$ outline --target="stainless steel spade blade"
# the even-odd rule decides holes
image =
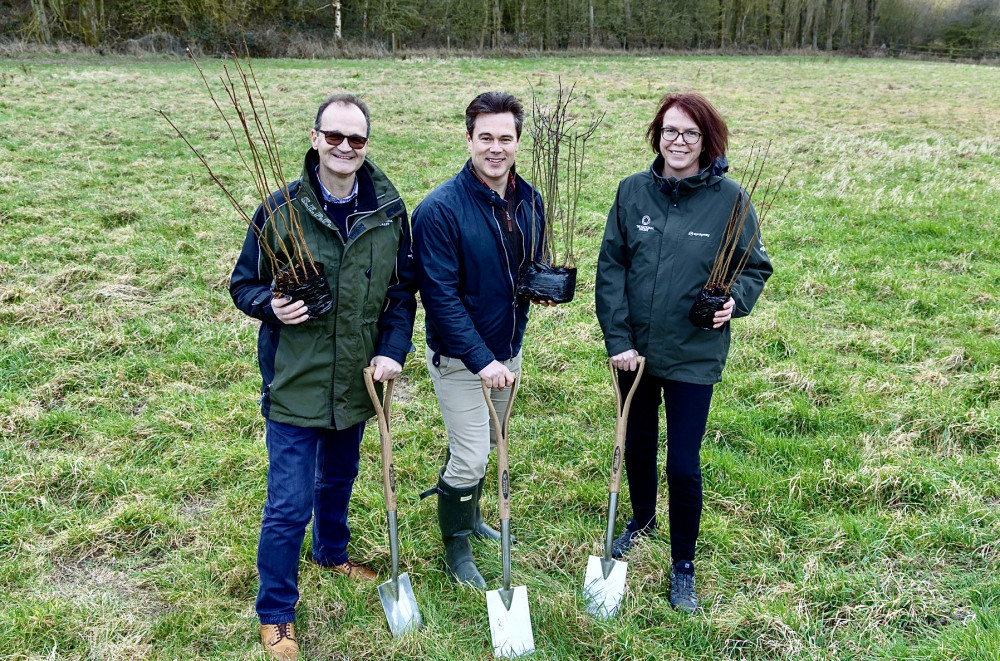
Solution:
[[[628,562],[611,559],[606,562],[602,557],[590,555],[588,561],[584,583],[584,592],[587,612],[601,619],[609,619],[615,616],[624,594]]]

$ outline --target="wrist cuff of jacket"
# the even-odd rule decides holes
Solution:
[[[376,348],[374,355],[387,357],[399,363],[401,366],[405,364],[406,355],[407,351],[401,351],[394,347],[380,346]]]
[[[473,374],[477,374],[496,359],[488,350],[483,352],[474,352],[463,358],[462,361],[465,365]]]
[[[633,344],[629,342],[624,342],[613,346],[606,343],[607,350],[608,352],[608,356],[615,356],[630,350],[634,350],[635,348]]]

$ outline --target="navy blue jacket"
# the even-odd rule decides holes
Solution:
[[[432,351],[461,360],[472,373],[476,374],[494,360],[503,361],[515,356],[520,350],[528,314],[529,302],[516,296],[517,276],[521,263],[514,263],[514,254],[500,225],[505,222],[507,202],[478,179],[467,162],[460,172],[430,193],[413,212],[413,246],[418,285],[426,319],[426,340]],[[544,214],[541,196],[522,178],[515,174],[517,207],[512,215],[522,231],[524,259],[542,260],[544,252]]]

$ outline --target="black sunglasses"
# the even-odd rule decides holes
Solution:
[[[367,137],[359,135],[346,135],[338,131],[332,130],[329,131],[321,129],[316,130],[323,134],[327,143],[332,146],[340,146],[346,138],[351,148],[356,149],[360,149],[364,148],[368,141]]]

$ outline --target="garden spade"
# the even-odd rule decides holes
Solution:
[[[624,593],[627,569],[627,562],[613,559],[611,555],[617,505],[621,482],[626,429],[631,401],[644,370],[645,358],[637,357],[638,367],[634,382],[623,404],[616,369],[609,362],[616,399],[616,419],[609,494],[608,517],[605,538],[604,557],[589,556],[584,582],[584,592],[587,612],[601,619],[611,619],[616,613]]]
[[[389,419],[394,380],[388,380],[385,385],[383,402],[378,397],[373,380],[374,368],[369,366],[364,369],[364,375],[366,386],[377,414],[379,428],[385,505],[387,514],[389,539],[391,554],[392,572],[390,580],[378,586],[378,591],[392,636],[398,637],[408,632],[419,629],[422,625],[422,620],[407,573],[398,574],[398,535],[396,511],[395,478],[393,462],[392,443],[389,427]]]
[[[534,644],[526,586],[511,587],[510,489],[508,447],[508,424],[518,386],[518,377],[516,374],[502,424],[491,400],[489,388],[483,382],[482,387],[496,434],[496,441],[503,572],[503,588],[486,593],[491,635],[495,657],[516,657],[534,652]]]

